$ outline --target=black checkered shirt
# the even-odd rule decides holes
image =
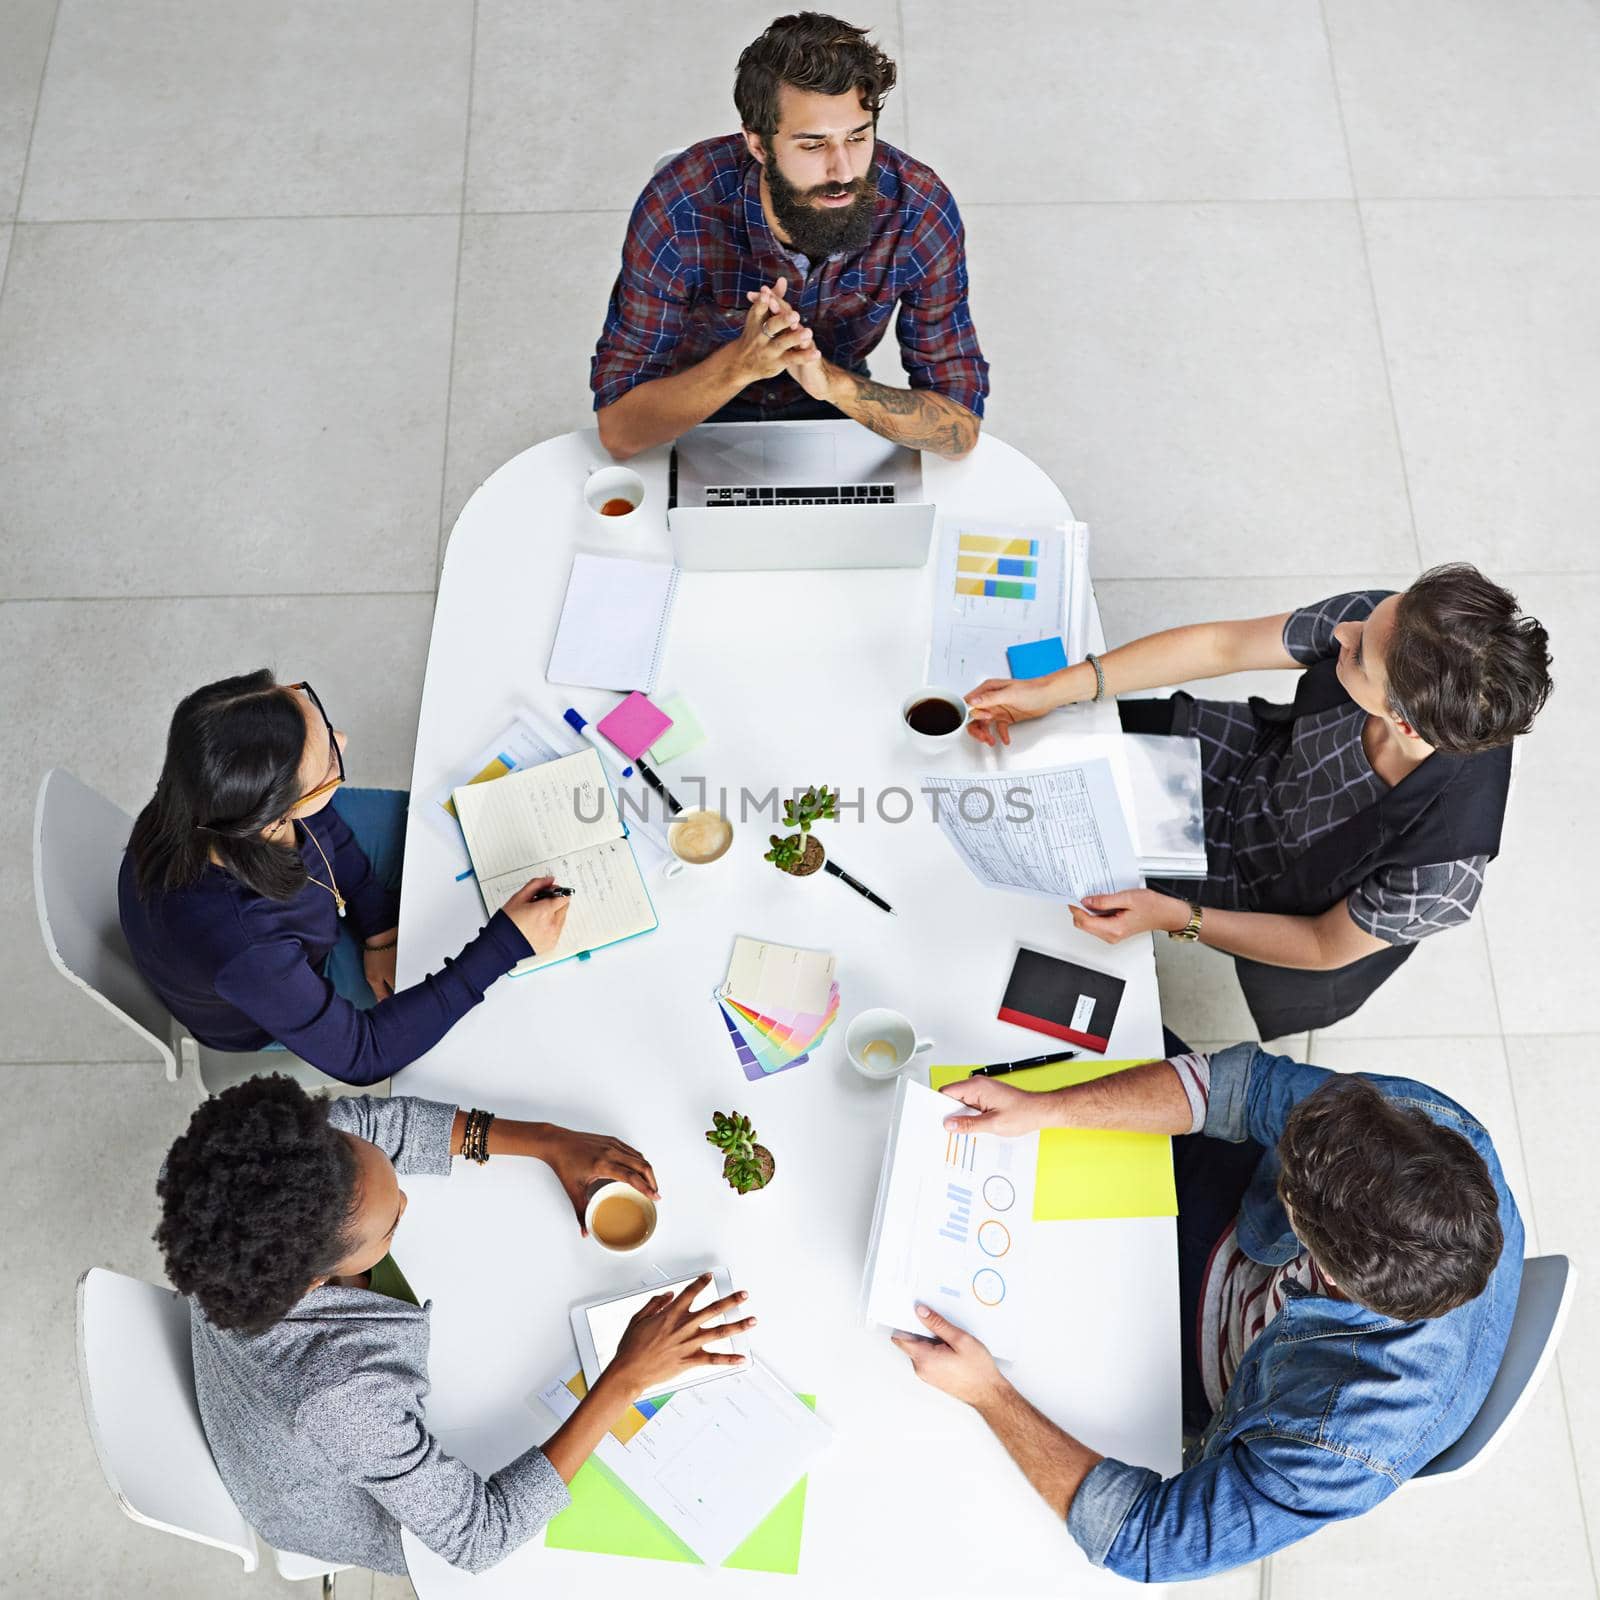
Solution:
[[[1288,750],[1253,754],[1256,728],[1246,703],[1176,698],[1172,733],[1197,736],[1202,749],[1208,876],[1202,883],[1174,881],[1161,885],[1173,894],[1227,909],[1244,909],[1241,868],[1252,878],[1278,874],[1314,841],[1376,801],[1386,788],[1367,760],[1361,739],[1367,713],[1354,703],[1296,719]],[[1387,943],[1406,943],[1468,920],[1481,891],[1487,856],[1480,855],[1439,864],[1384,867],[1349,891],[1348,907],[1356,926]],[[1284,627],[1284,645],[1294,659],[1308,666],[1339,653],[1332,629],[1343,621],[1364,619],[1384,597],[1384,590],[1341,594],[1292,613]]]

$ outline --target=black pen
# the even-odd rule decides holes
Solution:
[[[1079,1053],[1075,1051],[1066,1051],[1007,1063],[1000,1063],[977,1067],[972,1070],[970,1076],[994,1077],[1033,1067],[1042,1066],[1075,1059]]]
[[[847,873],[830,858],[825,858],[823,865],[826,871],[837,878],[871,903],[891,915],[896,914],[891,906],[860,882]]]
[[[682,813],[683,807],[641,757],[634,757],[634,763],[647,784],[661,796],[668,808],[671,815]]]
[[[537,891],[530,897],[530,902],[537,902],[559,897],[571,897],[575,892],[574,888],[556,885],[551,885]]]

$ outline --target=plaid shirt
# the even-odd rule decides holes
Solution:
[[[943,393],[981,417],[989,378],[968,310],[964,232],[954,201],[932,170],[881,141],[876,146],[878,192],[872,239],[852,256],[830,256],[817,267],[781,247],[765,218],[760,191],[760,170],[739,134],[702,142],[686,150],[652,178],[633,209],[604,327],[590,370],[596,410],[615,402],[634,386],[692,366],[741,333],[749,307],[744,294],[785,275],[792,284],[788,297],[827,359],[854,372],[866,372],[865,357],[880,343],[898,301],[895,329],[911,387]],[[760,415],[780,416],[811,399],[785,372],[744,390],[738,400]]]
[[[1368,714],[1353,703],[1296,719],[1289,748],[1281,754],[1256,754],[1256,723],[1246,704],[1193,699],[1181,693],[1175,697],[1172,733],[1196,736],[1201,743],[1209,872],[1203,882],[1162,882],[1169,892],[1223,909],[1250,909],[1246,883],[1275,875],[1319,837],[1379,800],[1386,787],[1369,763],[1361,738]],[[1488,857],[1479,855],[1455,861],[1381,868],[1350,890],[1347,909],[1357,927],[1390,945],[1415,942],[1439,930],[1468,922],[1482,889]],[[1346,592],[1290,614],[1282,638],[1289,655],[1307,666],[1339,652],[1333,629],[1346,620],[1364,620],[1389,591]]]

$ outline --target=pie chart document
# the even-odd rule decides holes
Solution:
[[[915,1332],[924,1328],[914,1309],[921,1302],[982,1340],[998,1360],[1014,1359],[1022,1353],[1029,1249],[1032,1233],[1038,1133],[1018,1138],[946,1130],[944,1120],[963,1108],[952,1099],[903,1077],[899,1083],[884,1156],[864,1274],[863,1310],[866,1321]]]

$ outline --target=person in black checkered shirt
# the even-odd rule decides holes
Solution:
[[[1195,736],[1202,748],[1208,876],[1189,883],[1152,880],[1146,888],[1086,898],[1070,910],[1076,927],[1110,944],[1152,929],[1198,940],[1233,955],[1254,1016],[1266,1037],[1327,1025],[1354,1010],[1425,936],[1470,918],[1498,841],[1513,739],[1528,729],[1551,689],[1547,634],[1536,620],[1519,613],[1515,597],[1467,564],[1429,570],[1403,593],[1369,590],[1341,594],[1287,614],[1166,629],[1088,660],[1037,680],[988,681],[970,694],[972,736],[987,744],[1008,743],[1011,724],[1077,701],[1242,671],[1306,667],[1293,707],[1199,699],[1181,691],[1166,699],[1126,701],[1119,707],[1126,730]]]

